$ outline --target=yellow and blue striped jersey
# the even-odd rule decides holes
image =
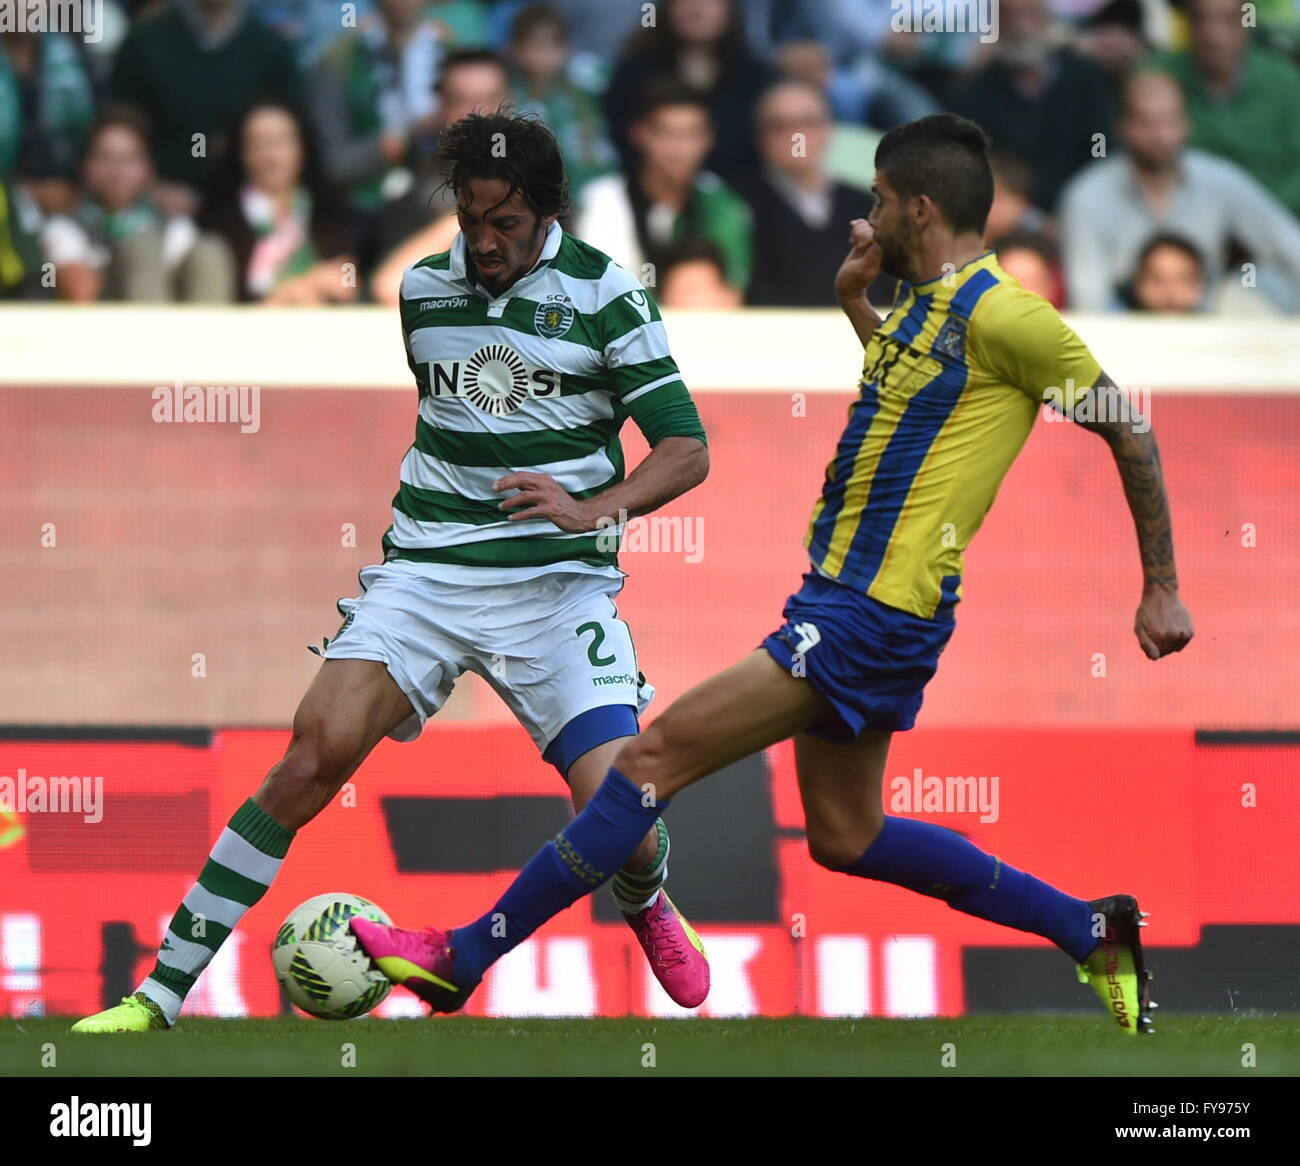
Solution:
[[[1085,345],[1048,302],[1026,290],[1004,272],[990,251],[954,271],[925,283],[900,285],[895,307],[866,346],[862,378],[804,541],[815,569],[886,604],[928,619],[949,619],[961,595],[963,553],[991,505],[1002,480],[1027,438],[1041,404],[1048,395],[1069,410],[1082,392],[1095,384],[1101,369]]]

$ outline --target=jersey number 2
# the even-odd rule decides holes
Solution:
[[[605,638],[605,631],[598,622],[592,621],[579,626],[575,631],[578,637],[589,631],[593,633],[593,638],[587,650],[588,658],[593,667],[606,667],[616,662],[616,656],[601,657],[600,650]]]

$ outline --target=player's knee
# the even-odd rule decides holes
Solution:
[[[690,778],[685,762],[689,754],[681,727],[671,723],[676,719],[666,713],[626,744],[620,752],[616,762],[617,768],[637,786],[650,786],[660,798],[671,798]]]
[[[865,815],[848,823],[840,823],[833,827],[815,828],[810,822],[807,835],[807,843],[810,856],[817,865],[833,871],[843,871],[857,863],[878,835],[883,824],[883,816],[878,815]]]
[[[854,863],[861,855],[865,848],[855,849],[853,844],[836,835],[816,835],[809,833],[807,840],[809,855],[817,865],[832,871],[841,871]]]
[[[615,766],[623,775],[636,784],[641,784],[645,781],[651,781],[660,764],[660,748],[654,737],[654,726],[650,726],[622,747],[615,761]]]
[[[296,731],[286,756],[269,772],[255,798],[259,805],[284,825],[297,828],[309,821],[321,811],[354,769],[350,753],[343,744],[323,733]]]

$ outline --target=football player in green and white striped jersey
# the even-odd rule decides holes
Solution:
[[[74,1032],[132,1031],[174,1024],[185,996],[232,928],[270,885],[296,832],[322,810],[384,735],[411,741],[443,704],[463,671],[476,671],[496,690],[567,781],[578,810],[594,793],[653,692],[639,671],[631,636],[613,601],[623,582],[616,555],[622,521],[655,510],[703,481],[709,467],[704,429],[673,359],[655,301],[633,276],[559,227],[568,185],[556,140],[543,124],[524,115],[471,115],[450,127],[441,145],[462,228],[449,252],[428,257],[407,270],[401,289],[401,320],[407,355],[419,391],[415,439],[403,460],[382,562],[361,571],[362,595],[338,603],[345,619],[295,716],[291,747],[220,835],[208,861],[172,920],[150,976],[122,1004],[77,1023]],[[659,820],[613,883],[614,895],[664,989],[680,1006],[697,1007],[709,991],[708,965],[700,939],[663,892],[669,836]],[[627,475],[618,432],[630,416],[653,448]]]

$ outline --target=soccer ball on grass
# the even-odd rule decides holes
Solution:
[[[292,911],[278,931],[271,955],[277,978],[292,1003],[307,1014],[321,1019],[340,1020],[358,1017],[372,1010],[388,995],[392,985],[359,946],[347,923],[354,915],[391,926],[391,919],[375,903],[348,893],[329,893],[312,897]]]

